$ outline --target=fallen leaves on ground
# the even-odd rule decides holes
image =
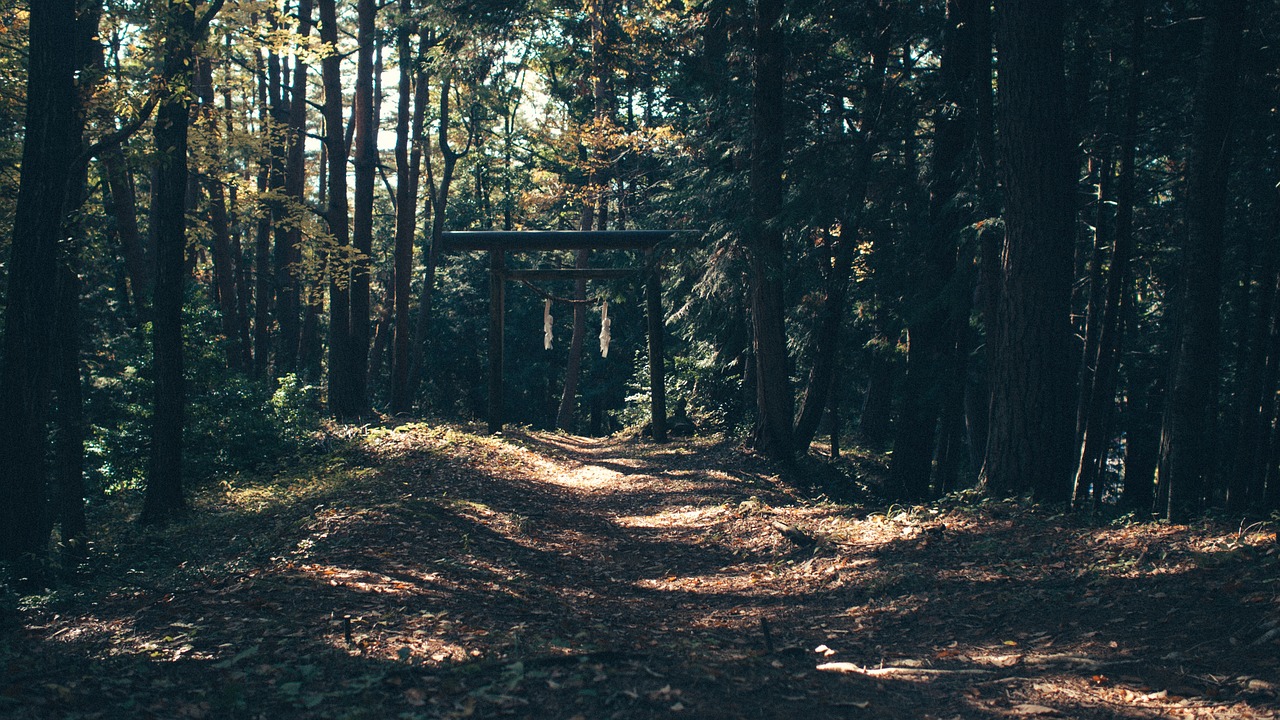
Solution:
[[[126,524],[109,503],[99,508],[95,570],[45,597],[29,598],[0,627],[0,716],[40,718],[190,717],[451,718],[879,717],[1276,718],[1280,680],[1280,563],[1273,525],[1205,522],[1193,526],[1123,523],[1094,527],[1028,504],[952,498],[924,507],[864,506],[807,498],[762,460],[722,440],[703,438],[667,445],[522,431],[490,438],[458,428],[405,424],[372,429],[347,450],[270,478],[239,478],[200,491],[193,520],[159,531]],[[871,459],[853,459],[864,476]]]

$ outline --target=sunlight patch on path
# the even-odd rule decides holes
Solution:
[[[589,464],[574,468],[568,469],[561,467],[546,476],[546,480],[555,485],[568,488],[590,492],[606,491],[623,477],[623,473],[602,466]]]
[[[643,528],[664,528],[683,527],[696,528],[723,517],[727,512],[722,506],[700,507],[686,507],[668,509],[652,514],[623,516],[616,519],[617,524],[624,527]]]

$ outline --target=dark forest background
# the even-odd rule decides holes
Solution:
[[[85,551],[85,503],[114,493],[136,498],[141,521],[162,523],[185,512],[183,485],[284,463],[315,448],[322,417],[359,424],[398,414],[451,422],[485,418],[489,273],[483,254],[439,252],[444,230],[694,229],[645,257],[630,252],[511,254],[516,268],[661,265],[667,394],[703,430],[737,434],[780,463],[808,453],[821,435],[832,458],[852,443],[888,458],[883,495],[908,503],[975,486],[980,492],[1178,521],[1212,509],[1260,516],[1280,509],[1280,247],[1280,15],[1272,2],[1119,0],[1038,1],[528,0],[521,2],[426,0],[0,0],[0,288],[5,322],[0,371],[0,558],[36,568],[56,544],[73,559]],[[643,425],[648,415],[645,281],[634,279],[507,287],[507,420],[594,436]],[[544,297],[580,300],[552,303],[554,345],[543,349]],[[613,335],[607,358],[595,348],[605,301]]]

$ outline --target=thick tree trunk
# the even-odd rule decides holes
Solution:
[[[355,142],[353,167],[354,171],[353,245],[357,253],[351,271],[349,368],[351,398],[347,414],[360,415],[368,411],[368,359],[370,339],[370,275],[372,250],[374,189],[377,160],[377,132],[373,82],[374,66],[375,24],[377,8],[373,0],[359,0],[357,5],[358,19],[358,38],[357,73],[354,98]]]
[[[784,282],[786,267],[783,234],[778,224],[783,202],[784,184],[785,89],[784,84],[785,44],[780,24],[785,3],[781,0],[758,0],[755,11],[754,75],[752,104],[750,177],[751,217],[747,240],[754,353],[757,365],[756,386],[757,424],[754,441],[760,451],[774,460],[790,460],[794,450],[793,431],[794,403],[786,341]]]
[[[348,249],[350,245],[349,211],[347,196],[347,153],[342,104],[341,57],[336,52],[322,59],[322,73],[324,92],[323,112],[325,124],[325,142],[327,153],[328,204],[326,214],[330,232],[334,239],[335,251],[328,260],[330,311],[328,345],[328,405],[330,413],[340,419],[350,418],[359,412],[351,381],[350,354],[350,298]],[[318,0],[321,42],[335,46],[338,39],[336,0]]]
[[[51,0],[31,5],[26,119],[22,161],[8,275],[9,285],[5,308],[3,365],[0,369],[0,472],[0,560],[39,560],[47,553],[48,531],[47,484],[45,466],[47,404],[55,353],[54,290],[57,284],[58,248],[66,207],[73,162],[80,149],[82,123],[77,108],[76,58],[64,48],[68,37],[78,37],[77,1]]]
[[[999,48],[999,119],[1006,205],[1001,291],[991,335],[992,395],[990,432],[981,483],[989,495],[1008,495],[1032,489],[1038,499],[1052,501],[1069,498],[1073,437],[1072,401],[1076,372],[1071,350],[1070,304],[1074,234],[1074,184],[1070,142],[1070,112],[1060,91],[1063,86],[1063,24],[1066,4],[1060,0],[1003,0],[996,5],[996,41]]]
[[[1221,282],[1222,251],[1235,94],[1245,4],[1244,0],[1224,0],[1213,5],[1206,28],[1202,65],[1196,92],[1188,174],[1187,245],[1183,254],[1182,319],[1180,341],[1172,358],[1173,374],[1162,431],[1158,481],[1167,493],[1166,518],[1180,522],[1199,510],[1215,474]]]
[[[139,520],[144,523],[163,523],[186,511],[182,477],[183,439],[185,412],[183,321],[186,233],[185,219],[188,185],[188,150],[189,91],[194,81],[194,49],[199,29],[193,4],[173,1],[166,10],[163,74],[170,90],[159,106],[154,134],[157,163],[157,181],[155,191],[156,215],[151,219],[155,230],[155,281],[152,307],[154,334],[153,366],[155,402],[152,419],[151,452],[144,505]]]

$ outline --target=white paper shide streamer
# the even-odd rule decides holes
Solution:
[[[550,299],[546,299],[544,303],[543,328],[544,334],[544,349],[549,351],[552,347],[553,333],[553,319],[550,311],[552,302]]]
[[[608,316],[608,305],[606,301],[602,306],[601,315],[601,328],[599,336],[600,344],[600,349],[602,357],[608,358],[609,347],[611,336],[611,321]]]

